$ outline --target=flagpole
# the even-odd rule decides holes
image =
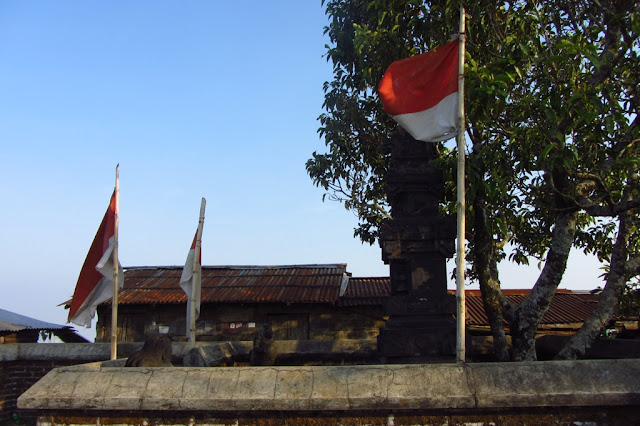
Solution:
[[[111,330],[111,360],[117,359],[117,327],[118,305],[119,273],[118,250],[118,234],[119,212],[119,163],[116,167],[115,196],[115,209],[114,232],[113,265],[112,313]]]
[[[201,285],[201,270],[200,263],[201,243],[205,210],[206,202],[205,198],[202,198],[201,205],[198,227],[197,231],[193,265],[193,283],[191,288],[190,307],[189,343],[191,347],[195,347],[196,335],[196,310],[197,294],[199,294]]]
[[[465,158],[466,154],[464,104],[464,63],[465,41],[465,10],[462,4],[460,10],[459,41],[458,80],[458,118],[457,149],[458,153],[457,176],[457,241],[456,290],[457,312],[457,338],[456,359],[457,363],[464,363],[466,358],[465,351],[465,327],[466,323],[465,316],[466,312],[465,303],[465,270],[466,266],[465,257],[465,189]]]

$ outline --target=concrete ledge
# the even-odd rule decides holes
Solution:
[[[8,344],[0,345],[0,362],[21,361],[38,361],[59,360],[80,363],[92,362],[102,360],[110,360],[110,343],[42,343],[28,344],[22,343],[20,344]],[[136,342],[132,343],[118,343],[118,358],[126,358],[143,347],[143,342]],[[187,342],[172,342],[172,353],[174,360],[181,361],[191,348]],[[208,346],[220,344],[226,342],[197,342],[195,346]],[[252,347],[252,341],[240,341],[235,343]]]
[[[19,409],[57,411],[77,410],[90,411],[144,411],[167,410],[175,412],[245,413],[255,411],[306,412],[315,410],[374,412],[394,410],[511,409],[539,407],[640,406],[640,359],[619,360],[558,361],[519,363],[400,365],[203,368],[194,367],[136,368],[100,367],[100,363],[54,369],[20,397],[18,403]]]
[[[36,343],[30,344],[24,343],[16,344],[0,345],[0,362],[19,361],[38,361],[61,360],[81,363],[86,362],[90,362],[102,359],[109,359],[110,355],[110,349],[109,344],[77,343]]]

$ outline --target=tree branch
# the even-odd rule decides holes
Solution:
[[[583,207],[586,212],[595,217],[614,217],[631,209],[640,207],[640,199],[633,199],[624,201],[611,205],[595,205]]]
[[[619,216],[619,223],[618,234],[613,247],[609,271],[606,275],[606,282],[605,287],[600,296],[597,305],[576,334],[572,336],[555,358],[560,359],[574,359],[584,356],[586,352],[601,333],[613,316],[615,307],[618,303],[618,297],[625,285],[628,268],[627,259],[629,238],[632,232],[631,219],[629,213],[624,213]]]
[[[640,275],[640,256],[636,256],[629,259],[626,266],[627,270],[627,279],[633,278],[634,277]]]

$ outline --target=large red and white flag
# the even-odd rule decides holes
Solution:
[[[392,63],[385,72],[378,89],[385,110],[409,133],[416,139],[429,142],[435,142],[450,139],[456,135],[458,124],[458,66],[459,40],[454,40],[429,52]]]
[[[97,305],[104,302],[113,296],[114,251],[115,245],[116,199],[116,192],[114,191],[110,203],[94,239],[81,270],[71,303],[68,321],[86,327],[90,327],[92,319],[95,315]],[[118,266],[118,283],[120,290],[123,286],[124,278],[121,266]]]
[[[180,280],[180,286],[187,295],[188,296],[186,321],[187,335],[189,332],[192,321],[198,318],[200,313],[201,295],[201,252],[198,252],[198,257],[196,261],[196,249],[198,234],[197,230],[195,235],[182,272]],[[195,316],[192,320],[190,305],[191,307],[192,300],[195,300]],[[197,272],[194,277],[194,270]]]

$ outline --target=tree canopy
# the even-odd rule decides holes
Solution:
[[[623,288],[640,273],[640,239],[638,233],[640,134],[638,123],[640,60],[640,5],[632,1],[476,1],[467,5],[465,96],[468,148],[467,170],[468,242],[471,277],[479,282],[492,330],[497,358],[518,360],[535,359],[534,334],[563,276],[572,247],[596,256],[606,268],[606,284],[595,312],[559,356],[567,358],[581,356],[611,318]],[[383,110],[375,89],[390,62],[421,53],[446,42],[458,31],[459,3],[450,1],[332,0],[324,2],[330,24],[324,29],[330,40],[326,56],[333,65],[333,80],[324,84],[325,98],[319,132],[326,142],[326,153],[314,152],[306,167],[314,183],[324,188],[329,199],[340,201],[360,219],[355,235],[365,242],[375,243],[381,222],[390,215],[383,188],[388,159],[381,146],[397,126]],[[498,266],[503,260],[527,264],[531,257],[540,261],[541,273],[525,302],[514,307],[501,293]],[[444,209],[453,212],[455,153],[440,143],[440,164],[448,179],[450,191]],[[512,336],[512,348],[507,347],[505,320]]]

